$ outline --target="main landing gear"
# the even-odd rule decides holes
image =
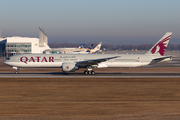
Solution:
[[[87,75],[94,75],[96,73],[93,71],[84,71],[84,74]]]
[[[86,69],[88,69],[84,71],[84,74],[87,75],[94,75],[95,73],[92,69],[92,67],[91,66],[87,66]]]

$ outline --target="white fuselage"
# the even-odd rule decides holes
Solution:
[[[130,54],[132,55],[126,54],[20,54],[18,55],[9,57],[9,60],[5,60],[4,63],[11,66],[16,67],[22,68],[43,67],[59,68],[62,67],[62,63],[77,63],[82,61],[86,61],[94,59],[100,59],[104,58],[113,57],[117,56],[117,58],[111,59],[104,62],[97,63],[96,67],[98,68],[111,67],[135,67],[144,66],[150,64],[151,62],[156,56],[154,56],[143,54]],[[81,66],[79,67],[83,67],[85,66]]]

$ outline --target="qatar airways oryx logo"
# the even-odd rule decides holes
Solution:
[[[69,66],[65,67],[68,69],[69,69]]]
[[[26,64],[29,62],[54,62],[54,57],[50,56],[51,57],[44,57],[38,56],[27,58],[29,57],[23,56],[20,58],[20,61]]]
[[[170,40],[171,35],[169,35],[169,36],[165,38],[155,45],[154,47],[151,51],[152,54],[159,52],[160,55],[163,56],[167,47],[167,43],[169,39]]]

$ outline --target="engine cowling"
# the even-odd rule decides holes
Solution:
[[[65,72],[75,72],[75,70],[78,70],[78,66],[76,66],[76,63],[62,63],[62,71]]]

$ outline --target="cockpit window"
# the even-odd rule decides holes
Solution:
[[[6,60],[10,60],[10,58],[6,58]]]

